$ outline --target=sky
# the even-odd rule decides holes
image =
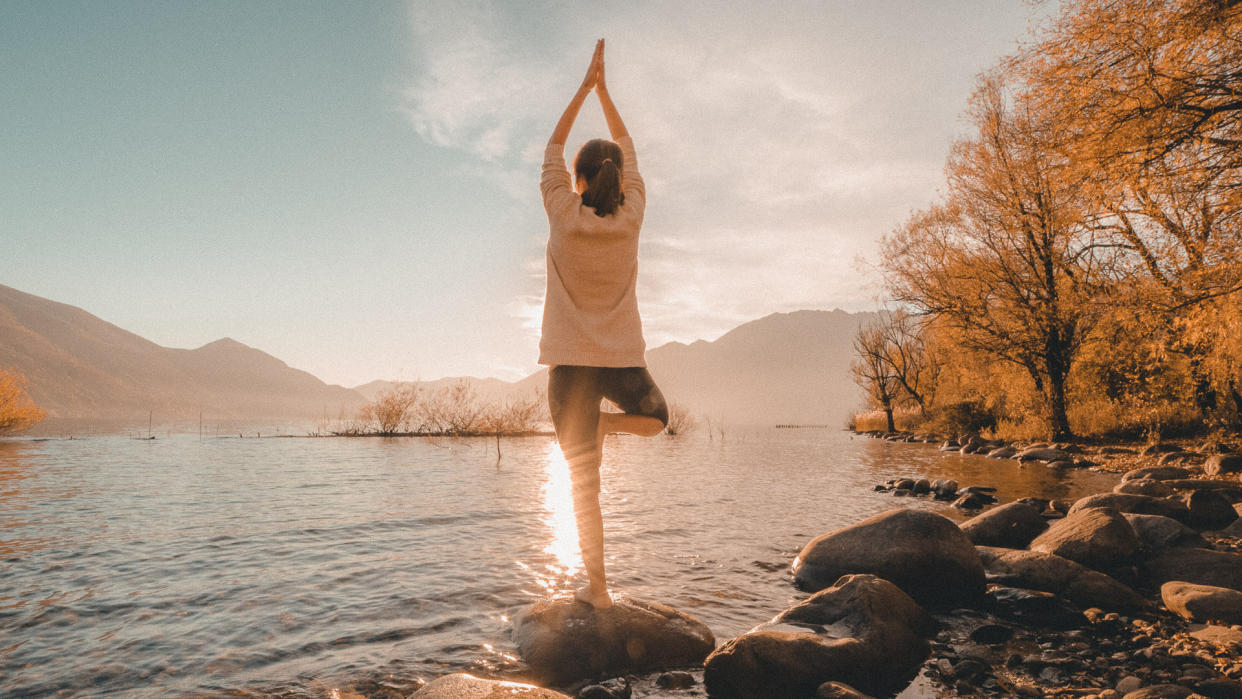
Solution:
[[[537,182],[544,144],[586,70],[596,38],[605,37],[608,86],[633,138],[649,196],[640,250],[639,302],[649,349],[669,341],[711,340],[748,319],[799,309],[874,310],[883,298],[875,270],[878,241],[914,211],[935,200],[950,142],[967,132],[961,118],[977,74],[1013,51],[1050,5],[1016,0],[821,0],[817,2],[341,2],[3,0],[0,17],[0,284],[76,306],[166,347],[192,348],[229,336],[332,383],[354,386],[376,379],[416,380],[465,375],[518,379],[536,370],[547,226]],[[569,151],[608,131],[592,96],[570,136]]]

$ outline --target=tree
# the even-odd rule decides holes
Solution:
[[[1190,147],[1197,167],[1236,172],[1242,161],[1242,5],[1237,0],[1067,0],[1061,4],[1061,15],[1032,47],[1013,60],[1015,72],[1025,77],[1050,127],[1075,135],[1086,159],[1136,163],[1153,162],[1174,151]]]
[[[359,417],[365,425],[374,425],[377,433],[383,435],[392,435],[398,433],[402,427],[408,427],[408,422],[413,413],[413,407],[417,403],[420,391],[418,385],[395,385],[380,392],[373,401],[367,404],[361,409]]]
[[[0,435],[10,434],[26,429],[42,421],[46,416],[46,412],[33,402],[25,389],[27,383],[25,377],[15,370],[0,370]]]
[[[965,349],[1023,367],[1042,398],[1049,439],[1070,437],[1066,387],[1071,368],[1097,316],[1093,306],[1116,252],[1084,223],[1079,188],[1047,133],[1038,128],[1025,104],[1007,95],[1002,82],[993,76],[983,78],[967,113],[978,135],[954,144],[946,169],[948,184],[947,200],[915,214],[884,241],[885,280],[893,299],[951,329]]]
[[[899,397],[900,383],[892,371],[891,365],[887,358],[888,348],[883,331],[879,325],[865,325],[859,329],[854,341],[854,356],[850,368],[855,381],[865,391],[869,401],[874,407],[885,412],[887,431],[892,432],[896,430],[893,413]]]
[[[888,365],[902,392],[918,405],[920,413],[924,413],[931,402],[939,371],[939,365],[933,360],[928,340],[930,329],[926,323],[921,323],[917,317],[901,308],[885,315],[877,325],[884,347],[882,358]]]
[[[1059,132],[1067,161],[1082,172],[1094,224],[1130,256],[1119,268],[1131,274],[1118,301],[1132,306],[1141,326],[1149,330],[1134,347],[1141,355],[1187,365],[1196,406],[1204,419],[1218,408],[1217,394],[1237,392],[1232,381],[1222,385],[1209,366],[1220,361],[1210,356],[1223,340],[1186,321],[1205,314],[1196,307],[1242,290],[1242,248],[1239,221],[1242,204],[1242,3],[1235,0],[1070,0],[1035,45],[1010,61],[1010,67],[1027,81],[1027,92],[1046,130]],[[1167,375],[1168,366],[1155,369]]]

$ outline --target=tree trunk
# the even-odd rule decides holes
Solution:
[[[1050,379],[1048,383],[1049,390],[1047,395],[1048,405],[1048,417],[1049,441],[1063,441],[1073,438],[1068,421],[1065,388],[1065,381],[1063,377],[1058,379]]]
[[[894,421],[893,410],[891,406],[886,406],[885,411],[887,423],[887,431],[891,433],[896,431]]]

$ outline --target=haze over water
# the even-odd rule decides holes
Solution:
[[[522,671],[508,636],[510,616],[539,597],[571,591],[579,565],[566,472],[553,439],[505,439],[499,464],[492,439],[236,439],[177,435],[147,442],[115,436],[53,441],[0,441],[0,489],[6,505],[0,517],[0,686],[17,695],[159,696],[230,690],[322,695],[335,687],[410,689],[412,681],[458,670],[508,676]],[[792,586],[787,566],[809,538],[895,506],[922,507],[960,518],[947,504],[871,492],[872,485],[897,476],[953,477],[966,484],[995,485],[1003,501],[1031,494],[1066,498],[1112,486],[1116,476],[1079,471],[1063,472],[978,457],[945,456],[924,445],[889,444],[833,430],[729,430],[722,438],[702,430],[675,438],[610,437],[605,454],[603,504],[609,572],[619,593],[666,603],[700,617],[722,641],[765,621],[803,595]]]

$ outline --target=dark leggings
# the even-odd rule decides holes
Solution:
[[[642,367],[615,368],[565,365],[558,365],[549,369],[548,397],[550,412],[558,440],[568,462],[573,468],[583,455],[596,451],[601,399],[608,399],[628,414],[654,417],[666,425],[668,421],[668,409],[663,396],[647,369]]]

